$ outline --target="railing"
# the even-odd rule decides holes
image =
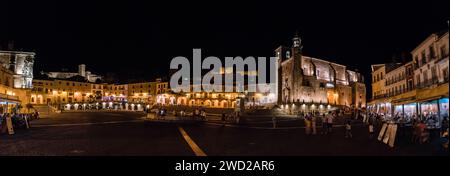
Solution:
[[[397,83],[398,82],[402,81],[406,79],[406,75],[398,77],[397,77],[393,79],[388,80],[387,78],[386,80],[386,86]]]

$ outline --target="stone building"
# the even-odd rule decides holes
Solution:
[[[44,72],[40,73],[43,74],[47,75],[49,78],[60,79],[67,79],[75,76],[79,76],[83,77],[88,81],[93,83],[97,81],[98,80],[102,80],[103,78],[103,76],[98,75],[94,74],[89,71],[86,70],[86,65],[84,64],[80,64],[78,67],[78,71],[76,72]]]
[[[278,104],[292,105],[299,104],[321,104],[351,107],[365,107],[366,103],[366,90],[363,76],[357,72],[349,70],[343,65],[303,55],[302,50],[302,44],[299,36],[293,37],[293,44],[291,48],[282,46],[278,47],[275,51],[279,61],[280,65],[278,72]]]
[[[387,118],[391,118],[395,116],[402,116],[408,120],[420,117],[433,117],[439,126],[441,121],[449,116],[449,90],[448,86],[449,76],[449,35],[447,30],[442,32],[433,33],[417,46],[411,53],[413,60],[409,62],[400,64],[380,64],[372,65],[372,99],[369,104],[369,111],[383,115]],[[384,72],[386,76],[378,76]]]
[[[13,72],[13,87],[16,88],[26,88],[24,89],[32,88],[33,71],[33,67],[35,54],[34,52],[10,51],[0,51],[0,62],[1,66]]]

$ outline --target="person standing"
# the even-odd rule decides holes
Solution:
[[[333,122],[334,114],[335,113],[330,113],[327,119],[327,125],[328,133],[332,133]]]
[[[321,134],[325,134],[325,136],[328,132],[327,125],[327,116],[324,114],[323,114],[321,119],[322,125],[322,129]]]
[[[312,133],[312,135],[316,135],[316,117],[314,114],[311,118]]]
[[[346,122],[345,127],[345,138],[352,138],[351,125],[351,121],[349,118]]]
[[[307,113],[304,119],[305,125],[305,134],[309,135],[311,130],[311,126],[310,115],[311,114]]]

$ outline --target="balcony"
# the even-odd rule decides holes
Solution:
[[[387,96],[387,94],[380,94],[382,95],[377,95],[372,98],[373,100],[378,99],[386,98]]]

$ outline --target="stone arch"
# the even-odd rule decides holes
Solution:
[[[222,108],[228,108],[228,102],[226,100],[222,100],[221,105]]]
[[[211,101],[209,100],[205,100],[204,102],[204,106],[208,107],[212,106]]]

